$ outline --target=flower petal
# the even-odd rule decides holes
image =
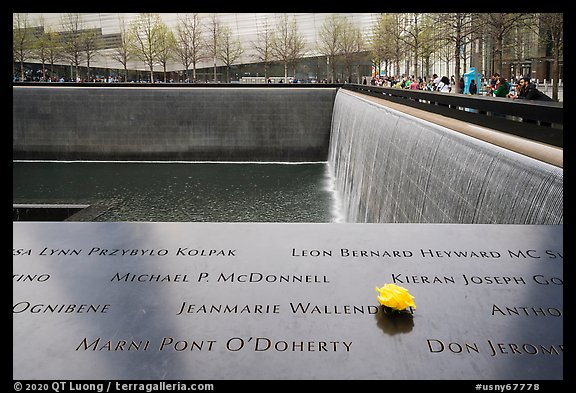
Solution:
[[[393,309],[398,310],[403,310],[409,307],[416,308],[414,301],[414,297],[410,294],[406,288],[399,286],[395,284],[386,284],[380,288],[377,287],[375,288],[379,295],[378,294],[377,298],[380,304]]]

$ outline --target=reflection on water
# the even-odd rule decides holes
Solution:
[[[91,218],[95,221],[156,221],[161,222],[180,221],[203,222],[334,222],[339,220],[334,208],[335,200],[326,163],[285,164],[237,163],[224,163],[64,162],[13,162],[13,203],[88,203],[100,206],[100,213]]]

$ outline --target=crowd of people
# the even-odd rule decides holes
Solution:
[[[497,97],[515,99],[521,99],[543,101],[552,101],[552,98],[551,98],[536,88],[536,84],[532,82],[529,77],[521,76],[517,78],[511,83],[497,73],[495,73],[487,86],[487,90],[488,94]]]
[[[552,98],[541,92],[528,76],[517,76],[510,81],[495,72],[492,77],[483,86],[482,92],[486,95],[501,98],[546,101],[552,101]],[[456,84],[454,76],[450,78],[433,74],[432,78],[401,75],[401,77],[376,75],[368,80],[364,77],[362,83],[376,86],[425,91],[435,91],[445,93],[456,92],[455,88]],[[122,76],[100,76],[96,75],[89,81],[94,82],[114,83],[123,82]],[[84,79],[66,79],[62,77],[47,77],[45,82],[88,82]],[[480,92],[475,80],[471,80],[467,93],[473,95],[479,94]],[[458,82],[458,92],[464,92],[464,79],[462,76]],[[40,81],[44,79],[38,75],[30,79],[34,81]],[[149,80],[139,80],[130,82],[149,83]],[[14,75],[14,82],[20,81],[18,77]],[[327,83],[328,79],[319,81],[319,83]],[[164,82],[174,83],[173,78]],[[290,80],[289,83],[296,83],[300,81]],[[185,79],[185,83],[196,82]],[[161,84],[161,78],[155,81]],[[270,77],[267,82],[271,83]],[[341,83],[337,79],[336,83]],[[279,83],[284,82],[280,79]]]
[[[415,90],[451,92],[454,84],[454,76],[450,79],[446,76],[440,77],[435,73],[432,78],[420,77],[418,78],[414,76],[408,77],[405,75],[399,78],[392,76],[376,76],[370,80],[370,84],[376,86],[408,89]],[[363,84],[367,84],[367,80],[363,79]]]
[[[530,78],[522,76],[514,78],[512,83],[498,73],[495,73],[485,86],[485,95],[502,98],[547,101],[553,100],[537,88],[535,83],[531,82]],[[370,79],[370,84],[376,86],[416,90],[445,92],[444,93],[453,92],[455,84],[455,79],[453,75],[450,79],[446,76],[439,77],[437,74],[433,74],[432,78],[417,78],[414,76],[408,77],[404,75],[399,78],[392,76],[376,76]],[[479,93],[477,83],[472,79],[468,88],[468,94],[474,95]],[[459,91],[464,92],[464,79],[462,76],[458,83]],[[363,78],[363,84],[368,84],[367,78]]]

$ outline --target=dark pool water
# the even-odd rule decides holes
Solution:
[[[80,203],[91,205],[90,213],[80,214],[78,220],[95,221],[155,221],[160,222],[181,221],[206,222],[339,222],[335,195],[332,189],[332,183],[326,163],[287,164],[265,163],[239,163],[107,162],[13,162],[13,203],[51,204]]]

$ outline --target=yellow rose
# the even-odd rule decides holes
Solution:
[[[383,287],[379,288],[376,287],[376,291],[380,294],[377,298],[380,304],[391,309],[401,311],[409,307],[415,309],[414,297],[410,295],[407,289],[393,284],[385,284]]]

